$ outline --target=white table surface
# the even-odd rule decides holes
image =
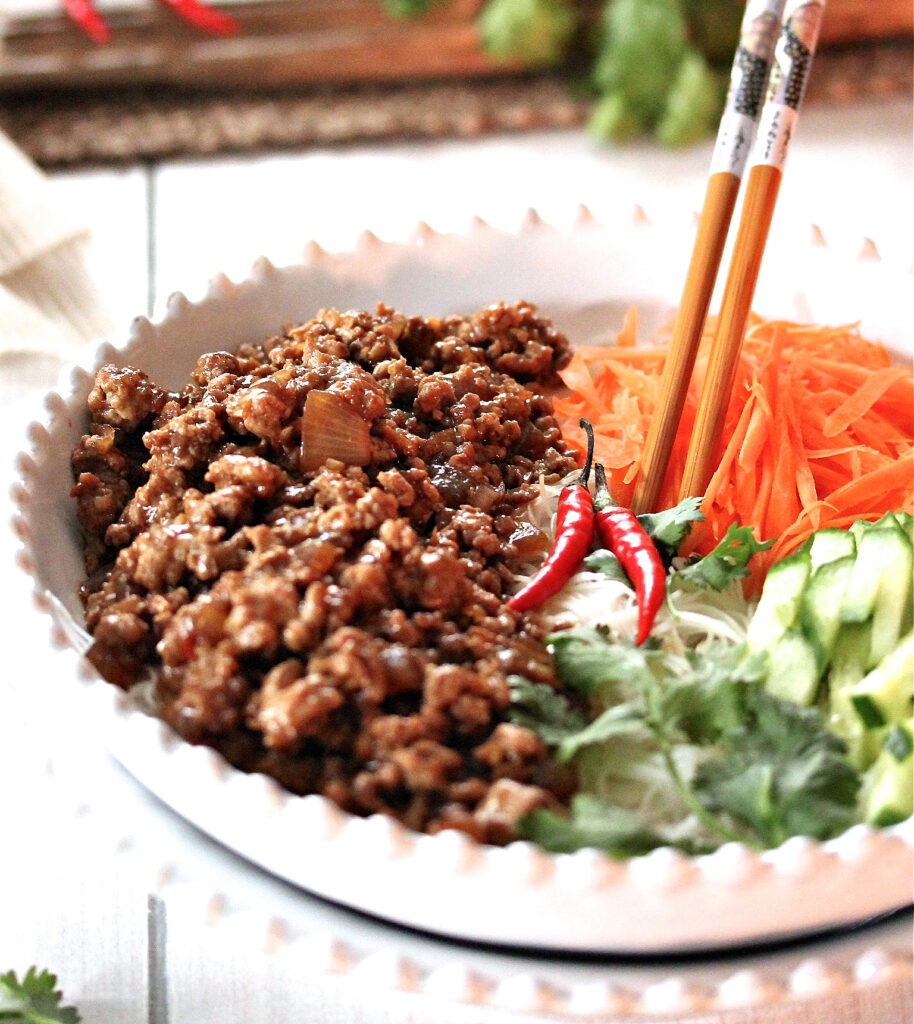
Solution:
[[[790,980],[791,998],[715,1013],[699,999],[682,1019],[747,1024],[900,1024],[911,1019],[911,917],[904,916],[862,931],[740,958],[714,956],[699,962],[553,962],[465,948],[409,935],[297,895],[289,915],[289,893],[249,872],[160,807],[111,762],[82,724],[35,705],[28,682],[54,669],[44,625],[27,604],[24,580],[13,580],[0,595],[5,648],[0,695],[0,971],[37,964],[55,970],[69,1000],[94,1024],[265,1024],[280,1021],[402,1024],[429,1021],[494,1022],[545,1020],[556,1003],[535,979],[560,986],[611,977],[625,990],[653,993],[629,1007],[628,1020],[667,1020],[682,978],[714,987],[750,966]],[[439,230],[462,230],[475,214],[500,227],[515,228],[532,206],[547,220],[568,223],[583,202],[595,213],[637,203],[651,216],[701,205],[710,144],[671,154],[642,143],[620,151],[598,146],[576,131],[452,142],[400,144],[59,174],[52,180],[60,197],[76,206],[95,234],[93,269],[120,325],[138,313],[159,314],[174,289],[196,298],[217,271],[243,278],[259,254],[281,264],[294,261],[308,240],[346,250],[366,228],[384,238],[407,238],[419,220]],[[795,139],[773,229],[789,218],[818,225],[829,243],[859,248],[870,238],[884,258],[912,265],[914,212],[910,102],[897,100],[808,109]],[[22,445],[21,432],[60,367],[55,359],[0,358],[0,514],[8,522],[13,453]],[[473,1006],[456,1000],[447,980],[469,973],[488,985],[487,1004]],[[10,577],[13,537],[5,527],[0,534],[4,578]],[[181,887],[182,871],[212,884]],[[244,891],[242,915],[232,912],[235,888]]]

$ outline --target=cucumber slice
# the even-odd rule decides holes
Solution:
[[[872,764],[878,753],[880,745],[873,730],[866,729],[856,712],[851,699],[852,689],[866,676],[866,667],[869,661],[871,622],[843,624],[837,635],[832,653],[832,660],[827,675],[829,727],[847,743],[850,763],[858,770],[864,770]]]
[[[914,698],[914,634],[908,636],[859,682],[849,690],[850,696],[854,709],[866,728],[876,728],[901,722],[910,717]]]
[[[801,598],[799,614],[800,625],[815,651],[820,674],[825,671],[831,660],[841,623],[841,611],[846,591],[852,576],[856,559],[853,555],[827,561],[815,568]],[[827,532],[848,536],[845,531],[823,531],[815,537]],[[812,546],[811,559],[815,563],[815,545]]]
[[[872,765],[880,751],[883,730],[867,729],[857,714],[850,697],[850,690],[832,690],[828,697],[828,710],[827,725],[832,732],[844,741],[847,747],[847,756],[850,763],[857,771],[864,771]]]
[[[872,621],[871,662],[876,665],[898,645],[899,638],[911,629],[911,615],[914,604],[914,549],[902,530],[896,527],[891,536],[891,540],[880,531],[874,531],[870,536],[880,538],[885,545],[891,549],[894,559],[892,570],[884,574],[880,580]]]
[[[895,512],[891,514],[914,546],[914,516],[904,512]]]
[[[899,759],[888,740],[870,770],[866,783],[863,805],[863,815],[865,821],[878,827],[884,827],[904,821],[914,813],[914,740],[911,735],[911,725],[894,726],[890,736],[898,729],[904,734],[907,742],[903,745],[907,751],[906,755]]]
[[[864,622],[873,615],[882,591],[889,602],[903,598],[903,593],[911,584],[909,570],[906,579],[898,583],[899,570],[911,562],[911,545],[902,529],[892,517],[887,517],[863,532],[858,540],[856,561],[853,574],[842,604],[841,617],[843,622]]]
[[[914,721],[910,720],[905,725],[899,724],[892,725],[886,735],[883,746],[897,761],[901,762],[908,758],[914,750]]]
[[[849,527],[849,531],[854,537],[858,547],[862,537],[868,530],[873,528],[874,524],[867,520],[857,520]]]
[[[812,569],[814,573],[821,565],[851,556],[856,554],[856,539],[851,531],[835,528],[823,528],[812,535],[808,543]]]
[[[759,602],[748,629],[747,642],[750,650],[772,650],[777,642],[796,621],[802,595],[811,572],[811,559],[809,553],[801,550],[793,553],[771,567],[766,578]]]
[[[821,676],[815,649],[801,630],[796,627],[790,627],[769,651],[768,672],[765,687],[774,696],[804,706],[811,706],[815,701]]]
[[[832,652],[832,658],[828,673],[828,686],[831,693],[842,692],[858,684],[866,674],[870,659],[872,626],[870,622],[842,624],[836,637]]]

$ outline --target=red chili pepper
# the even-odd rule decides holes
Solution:
[[[222,36],[234,34],[239,27],[236,19],[220,11],[210,8],[199,0],[159,0],[163,5],[189,24],[205,33]],[[105,44],[110,38],[110,31],[106,22],[98,12],[91,0],[62,0],[65,12],[76,25],[95,43],[101,45]]]
[[[559,498],[553,546],[540,569],[506,604],[515,611],[524,611],[537,607],[559,592],[578,567],[587,553],[593,537],[594,523],[594,510],[591,495],[587,487],[593,458],[593,436],[590,425],[581,420],[581,426],[588,432],[588,449],[584,467],[577,481],[562,488]]]
[[[595,468],[596,491],[593,503],[595,511],[595,529],[602,543],[615,554],[635,588],[638,606],[638,627],[636,645],[641,645],[650,633],[656,614],[664,599],[666,584],[666,571],[654,544],[630,509],[614,505],[607,486],[603,465],[597,464]]]
[[[95,8],[91,0],[63,0],[64,12],[95,44],[104,45],[110,37],[110,31],[105,21]]]
[[[159,0],[162,4],[192,26],[204,32],[215,35],[225,36],[233,34],[238,31],[238,23],[236,19],[220,11],[210,8],[198,0]]]

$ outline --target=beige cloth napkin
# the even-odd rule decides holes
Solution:
[[[74,213],[62,207],[45,175],[0,132],[0,355],[23,352],[62,356],[72,353],[81,345],[110,331],[111,319],[87,266],[91,234]]]

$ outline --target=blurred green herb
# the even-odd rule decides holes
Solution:
[[[382,4],[388,13],[398,18],[404,18],[417,17],[426,13],[431,8],[443,2],[443,0],[382,0]]]
[[[603,0],[595,26],[585,15],[585,6],[570,0],[485,0],[478,18],[481,45],[492,57],[519,61],[531,66],[549,67],[565,62],[578,79],[583,68],[584,84],[594,100],[589,120],[589,130],[600,139],[623,142],[649,132],[665,147],[689,145],[713,130],[722,109],[732,56],[737,45],[743,6],[741,0]],[[386,9],[397,17],[417,16],[448,0],[380,0]]]
[[[515,58],[534,66],[551,66],[559,63],[566,56],[569,44],[578,26],[578,16],[567,0],[488,0],[480,15],[478,24],[482,43],[487,52],[497,58]]]

